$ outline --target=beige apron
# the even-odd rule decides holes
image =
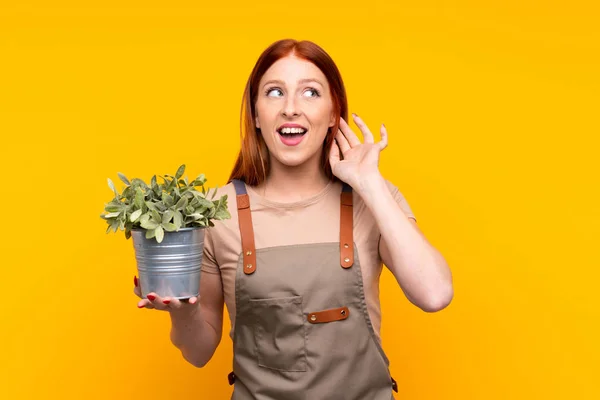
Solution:
[[[340,242],[292,245],[255,249],[249,198],[243,181],[234,180],[242,245],[242,251],[238,263],[235,288],[236,316],[234,328],[234,350],[233,371],[229,376],[229,382],[234,385],[232,400],[393,400],[392,390],[397,391],[396,383],[389,374],[389,362],[376,338],[366,307],[360,263],[353,236],[352,188],[345,183],[341,193],[340,216]]]

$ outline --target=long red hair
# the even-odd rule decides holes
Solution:
[[[240,127],[241,149],[229,178],[229,182],[234,179],[239,179],[252,186],[262,183],[268,175],[270,170],[270,162],[268,149],[261,134],[257,132],[255,125],[255,104],[257,99],[259,83],[264,74],[274,62],[282,58],[291,55],[311,62],[321,70],[328,80],[335,116],[335,126],[329,129],[323,144],[320,164],[327,177],[332,180],[338,179],[333,175],[329,161],[329,154],[335,134],[339,128],[339,118],[343,117],[347,121],[348,106],[345,88],[339,70],[330,56],[318,45],[310,41],[298,41],[291,39],[284,39],[273,43],[260,55],[247,81],[243,96],[240,117]]]

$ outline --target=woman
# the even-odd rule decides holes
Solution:
[[[392,390],[397,390],[388,370],[389,363],[380,345],[380,316],[378,285],[383,262],[391,271],[409,300],[424,311],[431,312],[447,307],[453,295],[451,273],[442,256],[424,237],[408,204],[397,188],[382,177],[378,169],[379,154],[387,145],[387,131],[381,126],[381,141],[376,143],[370,130],[357,115],[353,118],[364,138],[363,144],[346,122],[347,104],[344,86],[337,67],[325,51],[310,41],[281,40],[268,47],[260,57],[247,83],[242,108],[242,147],[228,184],[220,189],[217,196],[228,194],[231,219],[220,222],[206,232],[199,299],[194,297],[185,302],[150,294],[137,306],[169,311],[172,323],[171,340],[190,363],[201,368],[210,360],[221,339],[223,304],[227,304],[232,328],[230,334],[234,344],[233,372],[228,377],[234,386],[233,399],[393,399]]]

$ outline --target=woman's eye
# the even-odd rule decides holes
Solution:
[[[316,89],[311,88],[306,91],[308,92],[313,92],[314,94],[315,95],[309,97],[319,97],[320,94],[319,93]]]
[[[310,92],[315,93],[311,96],[308,97],[319,97],[320,95],[319,91],[313,88],[309,88],[303,93]],[[266,95],[269,96],[270,96],[272,92],[278,92],[282,94],[283,94],[282,90],[278,88],[271,88],[266,90]]]
[[[281,90],[277,88],[271,88],[273,89],[268,89],[267,91],[267,95],[270,95],[271,92],[276,91],[281,92]]]

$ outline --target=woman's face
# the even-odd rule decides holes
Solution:
[[[317,164],[320,157],[321,151],[328,128],[334,126],[335,116],[329,86],[326,78],[322,71],[311,62],[293,56],[289,56],[276,61],[266,72],[260,81],[258,95],[255,107],[256,111],[255,119],[257,128],[260,128],[263,137],[269,150],[272,162],[278,162],[287,166],[296,166],[316,158]],[[299,128],[282,128],[286,125],[297,125]]]

